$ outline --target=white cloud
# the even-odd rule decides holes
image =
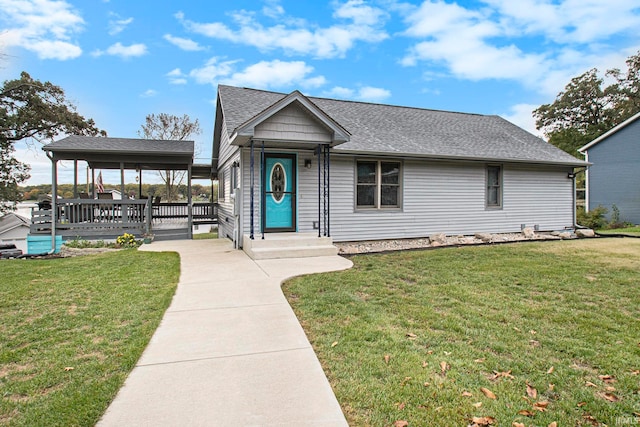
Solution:
[[[539,105],[527,104],[518,104],[511,107],[509,112],[507,113],[500,114],[500,116],[533,134],[540,137],[544,136],[536,129],[535,122],[532,112],[539,107]]]
[[[381,102],[387,99],[391,96],[391,92],[386,89],[368,86],[360,87],[356,90],[339,86],[336,86],[329,90],[324,92],[322,96],[332,97],[342,99],[363,101],[370,102]]]
[[[123,31],[129,25],[134,21],[134,18],[132,17],[124,19],[115,13],[110,14],[114,19],[109,20],[108,28],[109,28],[108,32],[110,35],[114,35],[118,34]]]
[[[166,34],[162,37],[170,43],[178,47],[183,50],[188,51],[198,51],[205,49],[193,40],[179,37],[176,37],[169,34]]]
[[[0,19],[3,23],[2,39],[5,46],[10,47],[20,47],[34,52],[42,59],[55,59],[64,60],[76,58],[82,54],[82,50],[76,41],[72,40],[72,36],[82,30],[84,25],[84,19],[66,1],[42,0],[0,0]]]
[[[152,97],[156,96],[158,92],[156,90],[152,89],[148,89],[140,95],[141,97],[146,98]]]
[[[255,88],[266,89],[296,86],[313,87],[324,83],[324,79],[316,77],[310,79],[308,76],[314,69],[302,61],[296,61],[288,62],[277,60],[272,61],[264,61],[248,66],[243,70],[232,74],[221,82],[229,85],[255,87]]]
[[[380,102],[390,97],[392,93],[388,90],[381,88],[366,86],[359,89],[357,99],[365,101],[374,102]]]
[[[266,16],[272,18],[278,18],[282,16],[285,12],[284,8],[280,5],[278,0],[267,0],[265,6],[263,6],[262,13]]]
[[[611,60],[621,55],[619,44],[611,45],[606,42],[613,35],[632,34],[640,25],[640,12],[635,1],[627,0],[566,0],[558,2],[527,0],[515,2],[507,0],[482,0],[488,6],[470,10],[456,3],[448,3],[441,0],[425,0],[417,7],[406,4],[399,8],[405,16],[407,27],[404,35],[417,39],[399,63],[406,66],[415,66],[423,62],[443,66],[455,77],[468,80],[497,79],[512,80],[551,96],[557,94],[571,77],[594,66],[601,66],[603,70],[611,67]]]
[[[373,43],[381,41],[389,37],[381,27],[386,16],[385,11],[366,5],[362,0],[351,0],[335,9],[334,16],[337,20],[344,21],[327,27],[315,27],[295,19],[283,18],[279,19],[279,23],[273,26],[266,27],[256,20],[253,14],[244,11],[235,12],[232,16],[238,28],[234,30],[222,22],[200,23],[185,19],[184,13],[179,12],[174,16],[190,31],[210,37],[229,41],[235,43],[253,46],[263,51],[280,49],[289,54],[310,55],[321,58],[344,57],[347,51],[351,49],[356,42],[361,41]]]
[[[122,45],[119,41],[109,47],[106,51],[98,50],[92,52],[92,55],[97,57],[105,55],[105,54],[114,56],[118,56],[125,59],[132,57],[137,57],[145,55],[147,53],[147,48],[145,44],[133,44],[128,46]]]
[[[187,83],[186,75],[182,73],[182,72],[180,68],[176,68],[165,75],[168,77],[171,84],[182,85]]]
[[[198,83],[215,85],[220,83],[230,85],[251,87],[265,89],[298,87],[309,88],[316,88],[326,84],[326,79],[322,76],[312,76],[314,68],[302,61],[283,61],[279,60],[263,61],[248,66],[238,71],[237,65],[239,61],[224,61],[219,58],[215,57],[208,60],[203,67],[192,69],[188,75]],[[183,73],[178,69],[174,69],[167,75],[171,78],[183,78]]]

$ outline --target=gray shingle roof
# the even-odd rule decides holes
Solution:
[[[309,99],[351,134],[350,141],[335,147],[335,152],[368,153],[450,159],[469,159],[557,164],[580,166],[587,164],[498,116],[441,111],[407,107],[309,97]],[[228,131],[230,136],[236,128],[287,95],[286,94],[220,85],[218,90]]]
[[[87,153],[121,153],[163,155],[193,155],[194,149],[194,141],[156,140],[125,138],[97,137],[72,135],[44,146],[42,150],[56,152],[81,151]]]
[[[14,213],[10,212],[0,217],[0,235],[13,229],[22,226],[29,227],[30,221],[23,217]]]

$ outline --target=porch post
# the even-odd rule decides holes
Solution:
[[[57,160],[54,155],[50,158],[52,162],[52,168],[51,209],[51,253],[54,253],[56,248],[56,234],[57,212]]]
[[[250,146],[250,239],[254,241],[254,162],[254,142],[252,138]]]
[[[191,239],[193,238],[193,218],[192,195],[191,187],[192,173],[192,166],[190,163],[187,170],[188,176],[188,185],[187,183],[188,191],[187,199],[188,203],[188,238]]]
[[[92,184],[91,189],[91,195],[94,200],[96,196],[95,187],[95,169],[93,168],[91,168],[91,180]]]
[[[327,216],[326,233],[327,237],[330,237],[330,145],[326,145],[326,176],[327,174],[326,181],[326,204]]]
[[[121,183],[121,197],[123,201],[125,198],[125,185],[124,166],[124,162],[120,162]]]
[[[321,158],[320,153],[321,147],[319,144],[316,149],[317,158],[318,172],[318,236],[320,239],[321,235],[321,180]]]
[[[262,141],[261,152],[260,172],[261,182],[261,202],[260,207],[261,217],[260,221],[261,225],[261,230],[262,238],[264,241],[265,235],[264,229],[265,209],[266,195],[265,190],[264,173],[263,168],[264,170],[264,140]]]
[[[78,199],[78,193],[77,189],[78,181],[78,160],[76,159],[74,159],[74,191],[73,189],[74,198]]]

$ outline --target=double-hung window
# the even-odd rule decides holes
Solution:
[[[401,163],[396,161],[384,161],[366,160],[366,161],[356,161],[357,176],[356,191],[356,209],[373,209],[400,208],[401,198]]]
[[[486,171],[486,207],[494,209],[502,207],[502,166],[488,165]]]

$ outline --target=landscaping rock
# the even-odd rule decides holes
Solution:
[[[525,227],[522,231],[522,233],[525,237],[526,238],[530,239],[535,238],[536,232],[535,234],[535,229],[532,227]]]
[[[488,233],[477,233],[476,232],[475,237],[483,242],[487,243],[492,241],[493,239],[493,235]]]
[[[443,233],[440,233],[436,234],[429,236],[429,239],[431,243],[446,244],[447,242],[447,238],[445,234]]]
[[[588,238],[595,237],[595,233],[594,230],[590,229],[576,229],[575,233],[578,238]]]
[[[557,235],[562,239],[569,239],[573,238],[573,234],[569,232],[561,232]]]
[[[60,257],[71,257],[87,255],[96,254],[114,251],[119,250],[112,248],[74,248],[63,245],[60,250]]]

